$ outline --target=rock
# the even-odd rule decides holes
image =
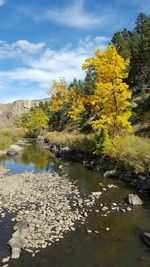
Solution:
[[[21,251],[21,241],[19,237],[13,237],[8,241],[10,242],[8,242],[11,247],[11,258],[14,259],[18,259],[20,257]]]
[[[116,170],[109,170],[111,171],[106,171],[104,174],[104,178],[113,177],[117,175],[117,174]]]
[[[92,192],[92,195],[96,197],[98,197],[103,193],[101,192]]]
[[[24,220],[22,221],[17,222],[13,228],[15,231],[19,229],[20,230],[26,230],[28,227],[28,222]]]
[[[128,203],[134,206],[137,205],[142,205],[143,203],[143,201],[137,196],[139,195],[133,194],[129,194],[128,197]]]
[[[44,136],[38,135],[36,140],[39,144],[43,144],[45,141],[45,140]]]
[[[10,256],[8,256],[2,259],[2,263],[5,263],[9,261],[10,260]]]
[[[109,231],[111,229],[108,227],[106,227],[106,231]]]
[[[43,103],[48,99],[44,99],[44,100],[17,100],[11,103],[4,104],[0,104],[0,126],[11,126],[16,119],[16,116],[18,116],[30,110],[32,107],[39,106],[40,102],[42,101]]]
[[[19,154],[23,149],[23,148],[18,145],[10,145],[12,146],[8,149],[7,154],[7,155],[12,156]]]
[[[150,233],[145,232],[143,235],[144,240],[147,245],[150,246]]]
[[[107,211],[108,209],[108,207],[104,206],[102,209],[102,211]]]

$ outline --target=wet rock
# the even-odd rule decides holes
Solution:
[[[150,233],[145,232],[143,235],[144,240],[147,245],[150,246]]]
[[[143,203],[143,201],[137,196],[139,195],[133,194],[129,194],[128,197],[128,203],[134,206],[138,205],[142,205]]]
[[[38,135],[36,141],[37,139],[37,143],[42,144],[44,144],[45,140],[44,136]]]
[[[21,146],[17,145],[10,145],[12,146],[8,149],[7,154],[7,155],[12,156],[19,154],[23,149]]]
[[[10,242],[8,242],[11,248],[11,257],[12,259],[16,259],[20,258],[21,250],[21,241],[19,237],[13,237],[8,241]]]
[[[115,177],[117,174],[116,170],[109,170],[111,171],[106,171],[104,174],[104,178],[110,178],[108,177],[112,178],[110,177]]]
[[[5,263],[9,261],[10,260],[10,256],[8,256],[2,259],[2,263]]]
[[[96,197],[98,197],[103,193],[101,192],[92,192],[92,195]]]

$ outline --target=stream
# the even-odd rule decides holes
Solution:
[[[126,203],[125,199],[129,193],[138,193],[134,188],[121,181],[113,179],[105,178],[99,173],[88,169],[79,163],[60,160],[56,159],[52,154],[37,144],[33,144],[26,147],[21,155],[13,157],[4,156],[0,158],[0,163],[9,169],[8,173],[11,174],[27,171],[32,171],[36,173],[41,172],[57,172],[62,176],[76,183],[81,195],[97,191],[102,191],[103,193],[89,212],[85,224],[77,225],[76,230],[65,234],[64,238],[58,242],[56,242],[50,247],[43,249],[34,257],[28,253],[22,250],[21,259],[10,261],[9,266],[12,267],[138,267],[142,266],[146,267],[150,267],[150,248],[145,245],[142,238],[143,232],[150,232],[150,200],[145,196],[143,200],[145,205],[137,207],[132,207],[131,211],[126,211]],[[11,236],[13,231],[13,222],[11,221],[12,215],[7,213],[6,218],[0,218],[0,262],[5,257],[10,255],[9,249],[7,243]],[[109,214],[105,217],[100,205],[102,204],[110,210]],[[122,211],[111,210],[113,203],[117,203]],[[110,188],[111,184],[115,187]],[[90,232],[86,231],[90,228]]]

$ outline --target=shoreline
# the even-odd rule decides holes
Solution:
[[[38,143],[42,145],[46,149],[53,153],[58,158],[65,160],[78,162],[82,164],[86,167],[94,171],[98,171],[104,175],[104,177],[111,178],[117,178],[124,181],[128,183],[136,188],[141,191],[149,191],[150,189],[150,174],[144,173],[137,173],[130,169],[131,168],[126,168],[123,162],[113,159],[105,155],[98,156],[92,154],[88,154],[84,152],[73,149],[71,147],[62,145],[48,141],[44,136],[36,136],[38,137],[34,140]]]

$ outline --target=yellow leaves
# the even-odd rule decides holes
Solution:
[[[67,104],[69,100],[70,94],[69,90],[68,89],[68,85],[64,78],[61,78],[59,82],[58,82],[54,80],[53,79],[51,90],[53,93],[50,103],[50,111],[58,111],[62,109],[65,103],[66,104]]]
[[[80,119],[85,111],[89,112],[93,116],[93,120],[91,124],[94,130],[104,129],[108,131],[110,135],[114,136],[123,130],[131,131],[131,127],[129,121],[131,114],[129,110],[130,105],[131,93],[127,85],[123,80],[128,77],[127,68],[129,64],[129,60],[124,60],[117,52],[116,48],[110,44],[105,51],[96,50],[95,57],[87,58],[84,63],[82,67],[83,70],[92,70],[96,77],[95,87],[92,94],[88,95],[84,95],[83,93],[79,95],[76,87],[69,87],[64,79],[61,79],[59,83],[53,80],[52,90],[54,90],[51,101],[50,108],[51,111],[58,111],[69,104],[70,104],[70,109],[68,109],[68,115],[74,120]]]
[[[123,82],[123,78],[124,79],[128,77],[127,68],[129,64],[129,60],[124,60],[117,52],[116,48],[110,44],[105,52],[98,50],[95,53],[95,58],[90,58],[86,59],[85,64],[83,64],[83,69],[85,70],[90,68],[95,70],[96,74],[96,86],[95,91],[93,95],[93,99],[91,99],[91,105],[95,105],[99,111],[98,118],[92,122],[92,126],[94,130],[98,130],[104,128],[108,128],[110,134],[114,135],[123,129],[127,130],[131,130],[130,124],[128,121],[131,115],[131,112],[127,110],[130,105],[131,93],[128,88],[127,84]]]

